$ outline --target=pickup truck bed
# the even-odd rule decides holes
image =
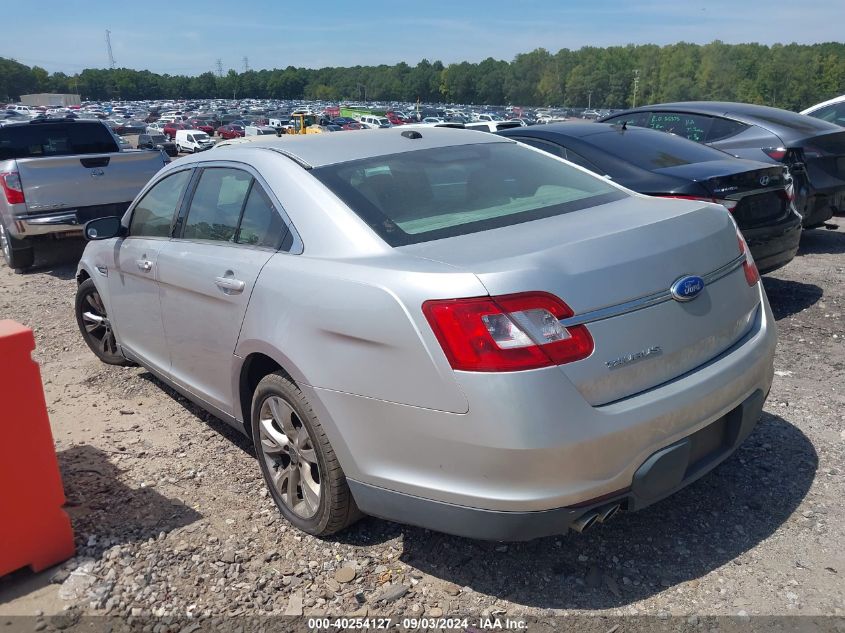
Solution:
[[[81,232],[82,225],[91,219],[122,214],[149,179],[170,160],[159,150],[138,150],[120,151],[112,132],[100,121],[60,120],[44,120],[0,127],[0,246],[7,264],[18,271],[33,265],[35,243],[45,243],[49,239]]]

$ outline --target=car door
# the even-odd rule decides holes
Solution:
[[[231,376],[234,352],[241,326],[254,284],[262,268],[281,245],[287,233],[287,227],[268,188],[257,179],[257,174],[242,165],[236,167],[217,162],[201,169],[175,238],[164,246],[159,254],[160,293],[165,334],[171,360],[170,371],[171,379],[214,407],[226,413],[233,413],[233,386]]]
[[[132,209],[127,237],[116,243],[115,271],[109,271],[108,280],[111,307],[116,333],[125,352],[151,368],[165,374],[169,371],[170,360],[164,334],[157,276],[158,255],[171,236],[172,227],[192,174],[193,169],[184,169],[166,176],[151,187]]]

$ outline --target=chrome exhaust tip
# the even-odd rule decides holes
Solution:
[[[588,512],[583,515],[574,521],[569,527],[579,533],[582,533],[589,528],[598,520],[599,516],[597,512]]]
[[[612,504],[601,508],[598,512],[598,522],[603,523],[613,517],[621,509],[620,504]]]

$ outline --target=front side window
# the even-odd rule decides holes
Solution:
[[[242,209],[244,205],[252,179],[250,174],[239,169],[225,168],[205,168],[202,173],[193,195],[188,211],[182,238],[187,239],[233,242]]]
[[[339,197],[383,239],[393,247],[477,232],[539,219],[623,199],[626,194],[602,180],[549,157],[509,142],[496,142],[427,149],[325,166],[312,170],[312,174]]]
[[[183,170],[166,177],[157,183],[146,193],[133,210],[129,232],[130,237],[170,237],[172,223],[178,206],[191,175],[191,170]]]

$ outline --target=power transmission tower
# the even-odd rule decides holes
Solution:
[[[639,69],[635,69],[634,72],[633,100],[632,107],[635,108],[637,107],[637,100],[639,80]]]
[[[243,72],[245,73],[249,71],[249,62],[248,57],[244,56],[242,60],[243,66]]]
[[[216,68],[218,77],[222,78],[223,74],[223,68],[222,59],[218,58],[216,61]]]
[[[105,30],[106,37],[107,49],[109,61],[109,67],[114,70],[115,64],[110,37],[110,30]]]

